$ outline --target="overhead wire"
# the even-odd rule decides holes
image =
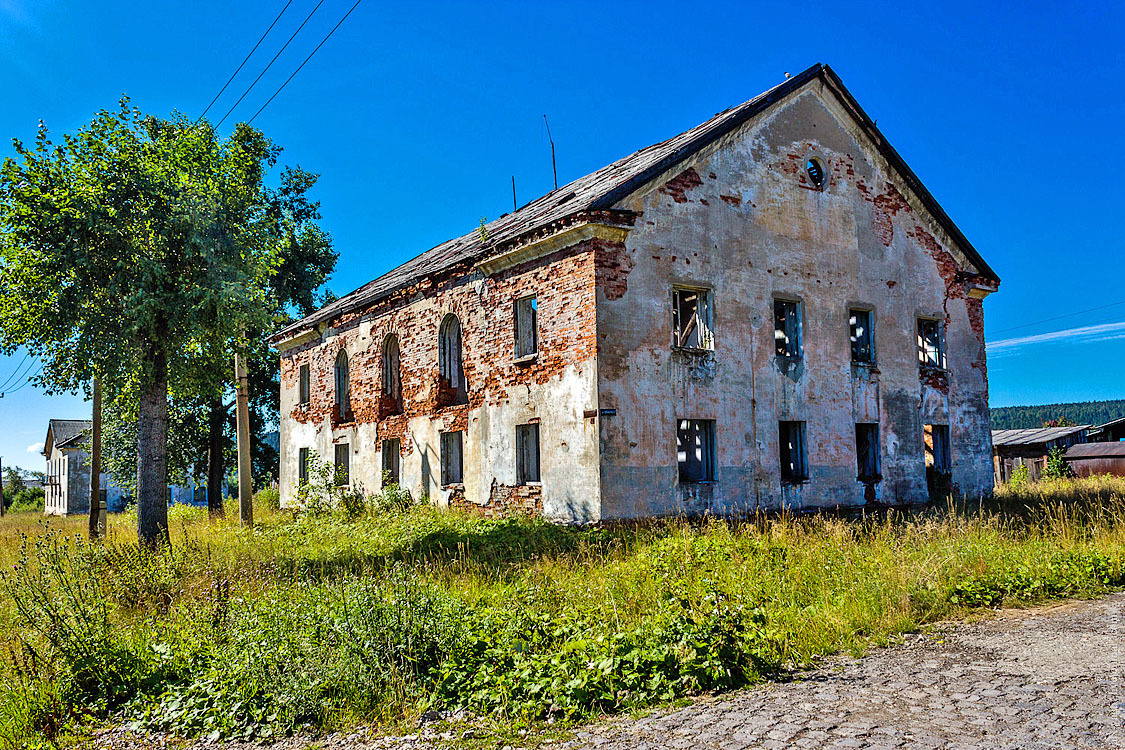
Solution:
[[[309,61],[363,0],[357,0],[352,6],[298,67],[294,71],[288,78],[247,122],[249,125],[263,111]]]
[[[0,399],[6,396],[17,392],[28,385],[34,377],[38,376],[43,371],[43,366],[41,363],[39,369],[34,374],[30,376],[21,384],[7,391],[0,391]]]
[[[27,361],[30,356],[30,352],[25,352],[23,359],[22,359],[9,376],[0,386],[0,392],[14,381],[18,379],[18,373]]]
[[[990,336],[1042,324],[1043,323],[1057,321],[1065,318],[1077,316],[1104,309],[1125,304],[1124,300],[1103,305],[1098,306],[1028,323],[997,330],[989,333]]]
[[[223,86],[203,111],[200,115],[196,122],[202,120],[210,109],[229,86],[273,28],[291,4],[293,0],[287,0],[284,6],[269,26]]]
[[[247,88],[239,98],[216,125],[216,128],[220,126],[249,93],[257,83],[300,32],[322,4],[324,0],[319,0],[312,10],[306,17],[281,48]]]

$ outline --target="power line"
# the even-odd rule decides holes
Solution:
[[[247,62],[277,23],[290,5],[293,0],[288,0],[285,5],[272,22],[224,85],[211,101],[196,121],[202,120],[210,109],[215,103],[242,69]]]
[[[12,373],[0,386],[0,390],[12,383],[14,379],[18,379],[17,375],[30,356],[30,351],[24,353],[24,357],[16,367]]]
[[[21,384],[11,390],[0,392],[0,399],[7,395],[17,392],[31,383],[31,379],[39,375],[43,369],[42,363],[34,375],[31,376]]]
[[[13,386],[28,375],[31,370],[36,364],[36,360],[32,359],[22,373],[18,373],[18,367],[17,369],[17,373],[1,386],[0,387],[0,393],[3,393],[3,388],[7,388]]]
[[[1125,304],[1125,300],[1120,301],[1057,316],[990,332],[989,336],[1029,327],[1070,317],[1087,314],[1087,313]]]
[[[321,5],[324,0],[319,0],[313,9],[266,66],[223,117],[217,124],[216,128],[220,126],[225,120],[249,93],[252,89],[298,34]]]
[[[249,124],[264,110],[295,76],[332,35],[363,0],[357,0],[340,20],[309,55],[263,105],[246,123]]]

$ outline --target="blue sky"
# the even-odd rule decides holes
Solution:
[[[330,286],[341,295],[417,253],[510,209],[513,174],[521,204],[551,189],[550,155],[541,115],[548,114],[557,148],[560,184],[694,125],[818,61],[830,64],[1003,280],[1001,291],[985,301],[992,405],[1125,397],[1125,304],[1032,325],[1038,321],[1125,300],[1120,263],[1123,184],[1118,141],[1125,118],[1121,48],[1105,36],[1125,26],[1125,4],[1105,1],[1080,5],[956,3],[664,3],[391,3],[366,0],[254,123],[285,148],[282,160],[322,174],[316,193],[342,258]],[[0,155],[11,154],[9,138],[32,139],[40,118],[56,133],[72,131],[126,92],[146,112],[200,114],[285,2],[183,3],[0,0]],[[48,397],[28,387],[0,399],[0,454],[6,463],[41,465],[28,447],[43,441],[48,417],[85,417],[89,407],[76,397]],[[222,127],[253,114],[348,9],[354,0],[325,0],[305,28]],[[316,3],[294,0],[274,31],[209,115],[220,118]],[[20,357],[0,360],[0,384],[12,374]]]

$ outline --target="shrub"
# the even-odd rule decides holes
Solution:
[[[1050,480],[1065,479],[1073,475],[1071,468],[1064,458],[1065,453],[1065,449],[1059,448],[1051,448],[1046,459],[1046,463],[1042,478]]]
[[[280,493],[277,487],[269,487],[259,491],[254,498],[255,506],[277,511],[280,507]]]
[[[1009,479],[1008,485],[1010,489],[1017,492],[1025,488],[1029,482],[1029,468],[1025,465],[1020,465],[1013,472]]]

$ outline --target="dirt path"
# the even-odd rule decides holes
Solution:
[[[901,645],[875,652],[861,659],[841,659],[792,681],[758,686],[672,711],[659,711],[641,719],[622,717],[579,730],[573,740],[544,745],[562,750],[635,750],[673,748],[713,748],[721,750],[768,748],[1085,748],[1125,749],[1125,592],[1095,601],[1070,603],[1026,611],[1008,611],[979,623],[952,626],[942,632],[908,636]],[[276,750],[300,750],[311,746],[323,750],[392,750],[457,746],[460,733],[434,726],[409,737],[373,739],[356,734],[328,736],[315,743],[294,738],[272,746]],[[104,750],[179,747],[160,739],[112,732],[99,737],[96,746]],[[257,747],[235,744],[226,750],[250,750]]]

